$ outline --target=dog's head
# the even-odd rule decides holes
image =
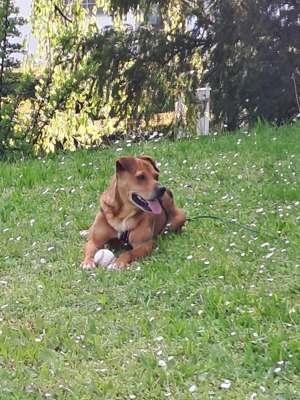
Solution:
[[[158,214],[161,212],[161,206],[159,201],[164,195],[166,188],[158,182],[159,172],[154,160],[149,156],[141,156],[137,158],[131,157],[122,157],[117,160],[116,165],[116,175],[118,190],[123,202],[128,202],[146,212],[152,212]]]

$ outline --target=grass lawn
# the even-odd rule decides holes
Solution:
[[[260,126],[256,130],[229,135],[213,135],[195,140],[148,142],[139,146],[120,143],[111,149],[53,155],[40,159],[0,164],[0,268],[0,399],[166,399],[258,399],[283,400],[300,398],[300,257],[299,253],[300,237],[299,223],[300,213],[300,124],[276,129]],[[105,272],[100,268],[91,273],[79,269],[85,239],[78,232],[91,224],[98,209],[98,196],[106,188],[113,173],[115,159],[122,155],[138,155],[142,152],[151,155],[160,163],[161,181],[174,191],[176,201],[189,216],[214,215],[237,221],[262,232],[258,234],[214,219],[196,219],[187,223],[181,235],[168,235],[158,239],[152,256],[134,263],[128,271]]]

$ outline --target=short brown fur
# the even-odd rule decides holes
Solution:
[[[106,245],[110,248],[117,249],[122,247],[121,235],[125,230],[129,232],[129,243],[132,249],[120,255],[114,262],[117,268],[123,269],[134,260],[147,256],[152,252],[154,238],[163,232],[167,225],[172,232],[180,231],[186,220],[184,213],[175,205],[172,193],[158,182],[158,176],[159,172],[154,160],[149,156],[141,156],[137,158],[131,157],[122,157],[116,161],[116,172],[112,179],[111,186],[100,196],[100,207],[101,211],[97,214],[93,224],[88,231],[89,237],[84,249],[84,260],[81,264],[81,268],[90,270],[95,268],[94,257],[97,251]],[[131,199],[133,193],[148,201],[158,199],[162,207],[161,212],[157,213],[144,211]]]

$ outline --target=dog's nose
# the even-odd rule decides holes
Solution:
[[[157,197],[159,198],[163,197],[164,193],[165,193],[166,189],[164,186],[160,185],[158,185],[157,190]]]

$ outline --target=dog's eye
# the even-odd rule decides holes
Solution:
[[[143,181],[146,180],[146,176],[143,174],[141,174],[137,176],[137,178],[139,181]]]

